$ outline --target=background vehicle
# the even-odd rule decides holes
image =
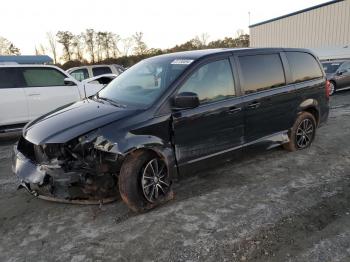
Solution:
[[[87,97],[88,97],[95,94],[108,84],[119,75],[113,74],[103,74],[105,75],[101,75],[83,80],[81,82],[87,93]]]
[[[93,65],[77,67],[71,68],[66,71],[77,80],[80,81],[100,75],[105,74],[114,74],[118,76],[119,75],[126,70],[121,66],[116,64],[111,64],[113,65]]]
[[[87,96],[92,96],[117,76],[113,74],[103,75],[85,80],[82,84],[57,67],[45,65],[18,65],[14,64],[10,65],[5,65],[0,65],[0,132],[19,131],[28,122],[46,113],[64,105],[77,101],[85,97],[85,91]]]
[[[337,91],[350,89],[350,60],[334,60],[336,61],[322,62],[322,64],[328,80],[330,81],[330,95],[332,95]]]
[[[163,55],[144,60],[129,69],[90,99],[54,111],[28,124],[15,150],[13,169],[24,187],[32,193],[46,198],[67,201],[87,200],[98,202],[116,197],[117,185],[123,200],[135,211],[147,210],[173,197],[171,182],[174,177],[204,166],[216,165],[225,159],[244,154],[250,148],[262,148],[267,149],[281,145],[291,151],[308,148],[316,135],[316,128],[328,118],[329,88],[321,65],[315,56],[307,50],[299,49],[213,49]]]

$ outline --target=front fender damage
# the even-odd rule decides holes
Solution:
[[[26,189],[32,194],[40,198],[61,202],[65,202],[83,204],[98,204],[111,202],[119,198],[119,194],[117,188],[117,177],[123,157],[118,150],[118,145],[106,139],[97,132],[93,132],[63,144],[55,144],[35,145],[26,140],[22,137],[19,142],[14,148],[13,171],[17,176],[20,182],[20,186]]]

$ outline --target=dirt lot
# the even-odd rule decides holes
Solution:
[[[299,152],[289,153],[279,148],[244,158],[214,170],[184,178],[175,184],[176,199],[148,213],[135,215],[120,201],[100,207],[72,205],[48,202],[34,198],[22,190],[16,192],[16,181],[10,170],[11,142],[1,142],[0,150],[0,261],[185,261],[350,261],[350,91],[333,96],[331,103],[332,109],[328,123],[319,129],[316,140],[310,149]]]

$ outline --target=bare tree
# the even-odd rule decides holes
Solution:
[[[129,54],[130,49],[131,49],[134,44],[134,39],[132,37],[128,37],[122,40],[123,46],[123,54],[124,56],[128,56]]]
[[[5,38],[0,36],[0,55],[20,55],[20,49],[18,48],[11,42]]]
[[[94,30],[92,29],[86,29],[86,30],[83,36],[87,50],[90,55],[91,59],[91,62],[94,63],[95,61],[95,36],[96,34]]]
[[[202,33],[198,38],[202,46],[207,46],[208,42],[208,41],[210,37],[208,33]]]
[[[120,51],[118,47],[118,43],[119,43],[121,39],[120,36],[113,33],[109,33],[109,38],[111,43],[110,46],[111,51],[113,58],[117,58],[120,53]]]
[[[64,59],[68,61],[72,60],[71,59],[72,51],[72,43],[73,37],[74,37],[72,33],[68,31],[58,31],[56,35],[58,40],[58,43],[62,44],[63,46]]]
[[[73,49],[73,53],[76,59],[80,61],[82,61],[84,58],[83,53],[84,45],[83,41],[84,39],[84,35],[82,34],[78,35],[75,35],[73,38],[72,43]]]
[[[143,33],[141,32],[137,32],[132,36],[135,43],[134,52],[137,55],[142,55],[146,53],[147,51],[147,46],[145,42],[143,40]]]
[[[54,63],[55,64],[57,64],[57,40],[55,35],[50,32],[47,32],[46,35],[49,45],[49,49],[52,55],[53,55]]]

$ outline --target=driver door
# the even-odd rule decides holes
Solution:
[[[243,144],[244,126],[244,120],[242,110],[242,101],[236,94],[234,80],[230,60],[227,57],[209,61],[199,66],[182,85],[178,91],[178,94],[184,92],[192,92],[198,95],[200,103],[198,107],[191,109],[185,109],[173,113],[173,126],[176,157],[180,169],[204,160],[217,156],[221,158],[224,153],[227,153],[239,148]]]

